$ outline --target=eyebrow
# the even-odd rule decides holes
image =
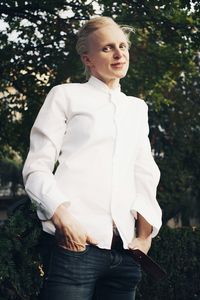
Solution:
[[[115,43],[109,43],[101,45],[101,47],[111,46],[111,47],[115,46]],[[128,44],[128,42],[127,41],[123,41],[118,44]]]

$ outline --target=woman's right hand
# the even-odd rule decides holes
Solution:
[[[68,210],[67,207],[62,204],[56,209],[56,210],[54,214],[51,219],[54,224],[56,229],[55,236],[56,239],[59,245],[64,248],[67,249],[74,251],[81,251],[85,250],[86,244],[86,243],[96,245],[97,241],[88,235],[81,225],[76,219],[76,218],[71,215]]]

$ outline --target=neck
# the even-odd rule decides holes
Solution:
[[[118,87],[119,85],[119,79],[111,79],[107,81],[104,81],[105,85],[106,83],[107,85],[110,89],[114,89]]]
[[[119,86],[119,82],[120,82],[119,78],[114,78],[110,79],[102,78],[102,77],[98,75],[98,76],[96,75],[92,75],[95,77],[105,83],[110,89],[114,89],[118,87]]]

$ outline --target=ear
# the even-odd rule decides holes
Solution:
[[[91,67],[92,66],[92,62],[88,54],[86,53],[85,53],[81,55],[81,59],[83,63],[86,67]]]

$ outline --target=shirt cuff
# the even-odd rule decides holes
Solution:
[[[59,202],[59,203],[52,211],[46,210],[43,208],[39,206],[37,208],[37,213],[38,217],[40,220],[46,222],[44,221],[49,221],[52,217],[59,205],[63,204],[64,205],[67,207],[71,204],[70,203],[69,201],[64,201],[66,202]]]
[[[156,236],[158,233],[162,224],[162,212],[158,204],[158,203],[155,202],[154,204],[150,203],[149,202],[143,195],[139,194],[138,194],[134,203],[131,209],[131,212],[135,218],[136,220],[137,218],[137,212],[144,217],[147,222],[151,225],[152,225],[153,229],[151,234],[152,238]]]
[[[34,191],[29,189],[28,184],[25,188],[26,191],[31,200],[31,201],[35,203],[37,208],[37,212],[39,219],[43,221],[50,220],[58,207],[62,204],[64,204],[67,208],[70,204],[70,201],[66,199],[70,199],[66,196],[68,195],[63,194],[57,186],[55,182],[53,182],[50,190],[49,193],[38,196],[33,192]]]

